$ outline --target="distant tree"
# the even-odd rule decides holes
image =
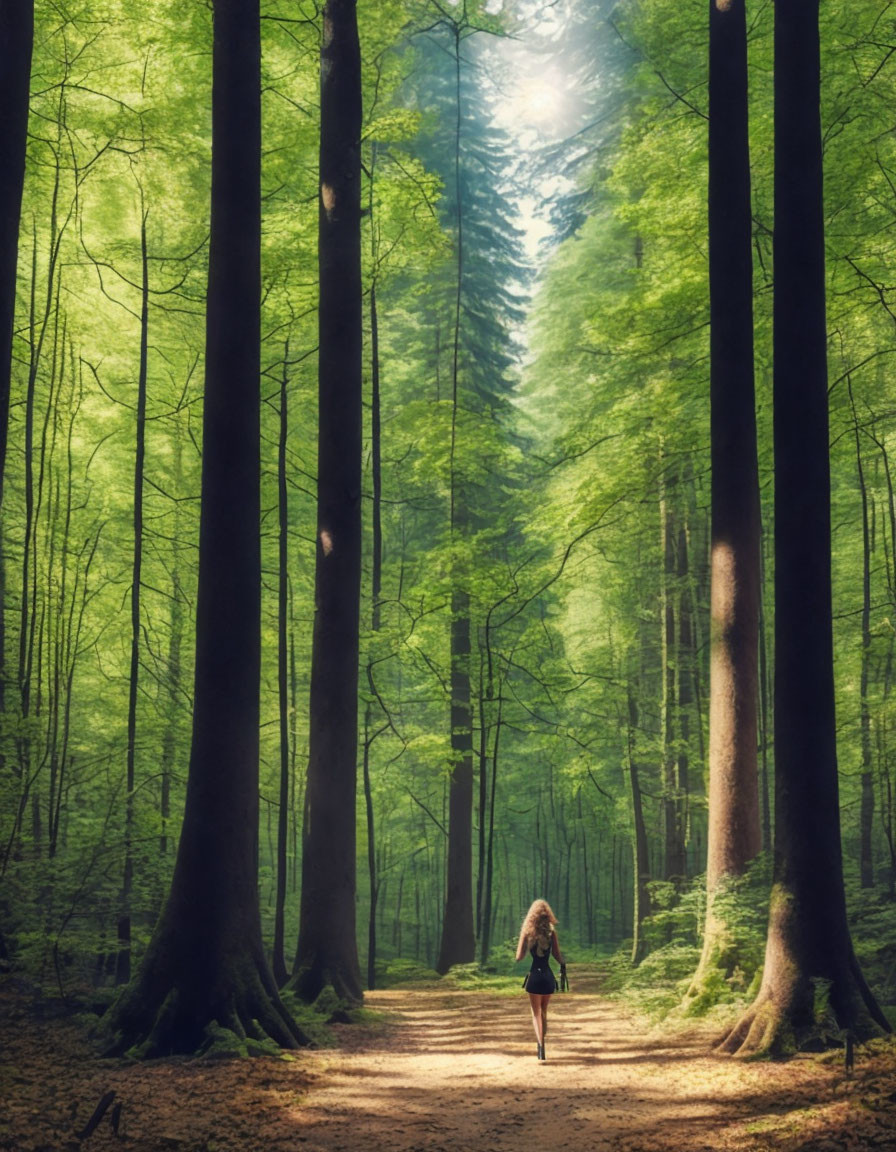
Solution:
[[[760,517],[754,384],[753,329],[752,229],[749,148],[746,14],[744,0],[709,0],[709,177],[708,200],[710,313],[711,495],[711,626],[707,904],[703,953],[690,995],[695,995],[710,972],[721,968],[727,975],[738,959],[730,954],[729,936],[712,900],[725,876],[739,876],[761,848],[757,762],[757,721]]]
[[[286,895],[288,875],[288,851],[289,795],[292,770],[292,745],[290,729],[289,653],[289,620],[290,616],[288,551],[289,539],[289,515],[287,454],[289,417],[288,404],[288,384],[289,340],[285,344],[279,394],[279,423],[277,472],[278,486],[278,600],[277,625],[278,659],[279,785],[276,886],[272,970],[278,986],[282,987],[288,980],[284,949]]]
[[[299,937],[293,984],[300,996],[311,1001],[329,984],[345,1000],[360,1001],[363,997],[356,941],[356,807],[358,732],[358,683],[361,553],[362,340],[360,161],[361,105],[360,53],[355,0],[329,0],[324,9],[324,32],[321,50],[321,117],[319,231],[319,401],[317,538],[314,623],[310,697],[309,755]]]
[[[121,993],[107,1017],[115,1052],[133,1048],[141,1057],[193,1052],[203,1045],[209,1025],[221,1025],[244,1037],[268,1036],[288,1048],[304,1039],[280,1001],[262,946],[258,889],[258,798],[261,576],[259,475],[260,341],[260,30],[258,4],[241,0],[216,0],[214,8],[211,229],[209,256],[195,679],[192,743],[184,820],[170,893],[135,980]]]
[[[853,950],[846,913],[840,834],[834,696],[831,576],[830,477],[820,87],[818,0],[778,0],[775,11],[774,447],[775,453],[775,858],[764,971],[758,997],[722,1044],[729,1053],[772,1052],[787,1048],[818,1027],[819,995],[822,990],[840,1028],[862,1038],[890,1028],[864,979]]]
[[[636,966],[644,959],[647,949],[643,928],[644,921],[651,915],[652,907],[650,888],[649,846],[644,818],[639,766],[633,754],[635,735],[639,721],[636,684],[629,684],[627,688],[627,757],[631,797],[633,830],[633,899],[631,963]]]
[[[482,84],[483,63],[477,46],[501,27],[478,1],[451,7],[431,0],[436,19],[428,30],[416,101],[432,112],[433,131],[420,145],[424,162],[442,177],[444,188],[439,214],[453,244],[450,278],[450,309],[445,310],[444,342],[450,418],[447,477],[451,589],[449,711],[451,749],[448,800],[448,842],[442,934],[436,968],[440,972],[475,958],[476,928],[473,895],[473,846],[472,819],[474,796],[472,654],[477,608],[472,542],[478,529],[495,521],[499,497],[491,470],[503,469],[496,457],[506,443],[511,371],[515,352],[511,327],[521,319],[520,300],[513,285],[525,279],[518,232],[508,210],[507,173],[510,167],[506,137],[490,123],[490,105]],[[480,757],[480,822],[485,829],[485,758]],[[486,868],[484,834],[479,840],[480,897]]]

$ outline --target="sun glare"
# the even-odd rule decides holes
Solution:
[[[537,70],[520,70],[516,75],[508,92],[508,112],[521,128],[531,127],[543,132],[549,132],[556,123],[563,119],[568,103],[567,79],[557,67]]]

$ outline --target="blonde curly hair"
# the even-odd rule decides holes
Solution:
[[[547,901],[539,898],[532,903],[523,921],[521,928],[518,948],[518,952],[524,951],[523,945],[526,944],[525,952],[536,942],[544,951],[549,949],[554,926],[558,921]]]

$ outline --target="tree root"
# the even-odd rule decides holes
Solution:
[[[784,1013],[768,997],[755,1002],[715,1048],[717,1052],[747,1058],[783,1056],[794,1049],[792,1028]]]
[[[836,983],[820,978],[802,978],[775,990],[761,989],[757,998],[715,1048],[716,1052],[750,1058],[787,1056],[798,1050],[820,1050],[844,1046],[849,1036],[861,1041],[891,1030],[868,989],[856,964],[844,972]]]
[[[281,1048],[292,1049],[310,1044],[310,1040],[292,1019],[273,986],[250,960],[233,982],[236,986],[224,1003],[199,1002],[195,992],[189,993],[176,985],[164,991],[160,974],[147,965],[114,1003],[101,1024],[106,1036],[104,1055],[128,1054],[140,1060],[180,1054],[193,1055],[201,1052],[209,1043],[208,1028],[225,1028],[242,1041],[273,1042]]]

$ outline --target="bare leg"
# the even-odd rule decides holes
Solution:
[[[536,994],[529,993],[533,1024],[537,1042],[541,1046],[543,1043],[543,1018],[541,1005],[544,997]]]

